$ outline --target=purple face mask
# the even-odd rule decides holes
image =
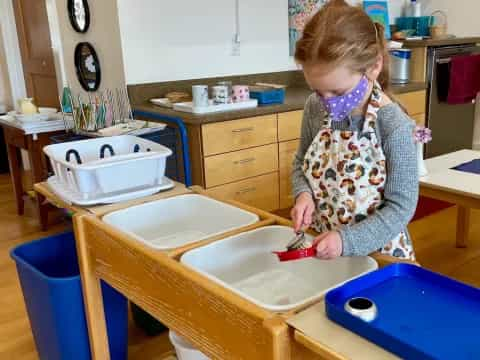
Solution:
[[[364,98],[367,92],[369,83],[367,77],[363,76],[355,88],[350,92],[343,95],[329,98],[325,98],[319,95],[320,100],[322,101],[327,112],[330,114],[332,121],[341,121],[351,114],[352,111],[357,107],[358,107]]]

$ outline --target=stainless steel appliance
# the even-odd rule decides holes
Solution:
[[[393,49],[389,51],[390,57],[390,77],[392,84],[405,84],[409,82],[410,76],[410,69],[411,49]]]
[[[480,53],[480,47],[475,44],[464,44],[466,45],[439,47],[432,47],[428,49],[427,77],[428,81],[427,106],[427,125],[432,131],[433,140],[426,147],[426,158],[432,157],[452,152],[463,149],[471,149],[473,145],[474,122],[475,112],[475,102],[459,105],[451,105],[447,103],[446,96],[448,93],[450,66],[449,66],[452,56],[474,54]]]

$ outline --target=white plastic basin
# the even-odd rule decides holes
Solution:
[[[195,194],[188,194],[151,202],[110,213],[103,217],[103,221],[111,225],[153,248],[163,250],[176,248],[255,223],[259,220],[257,215],[201,195]]]
[[[178,360],[210,360],[205,355],[196,349],[188,342],[184,339],[177,335],[177,334],[170,330],[169,332],[169,336],[171,343],[175,346],[176,353]]]
[[[379,266],[371,257],[344,257],[333,260],[321,260],[312,258],[281,263],[271,251],[284,250],[293,233],[292,228],[281,226],[268,226],[224,239],[187,252],[181,258],[181,262],[250,301],[266,309],[281,312],[290,310],[312,301],[322,298],[327,291],[342,284],[347,281],[374,270]]]

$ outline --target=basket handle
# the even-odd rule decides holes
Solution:
[[[448,26],[448,19],[447,15],[444,11],[440,10],[435,10],[430,16],[430,21],[429,26],[432,26],[436,24],[432,23],[435,21],[435,15],[438,14],[442,15],[444,19],[444,25],[447,26]]]
[[[70,162],[70,158],[72,154],[75,156],[75,159],[78,164],[82,164],[82,161],[79,154],[77,150],[73,149],[71,149],[66,152],[66,157],[65,157],[67,162]]]
[[[109,144],[105,144],[101,147],[100,152],[100,159],[103,159],[105,156],[105,150],[108,149],[110,153],[111,156],[115,156],[115,153],[112,146]]]

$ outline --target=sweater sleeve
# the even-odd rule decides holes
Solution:
[[[303,162],[306,152],[310,146],[316,134],[313,127],[313,123],[320,115],[320,113],[316,114],[317,111],[314,103],[314,99],[311,95],[307,101],[304,109],[299,147],[293,161],[292,178],[292,192],[295,199],[301,192],[308,192],[312,194],[312,190],[303,171]]]
[[[343,242],[343,256],[354,256],[367,255],[385,246],[401,232],[406,230],[408,224],[415,212],[418,199],[419,189],[416,149],[413,136],[414,126],[411,120],[401,122],[386,138],[382,139],[384,152],[386,157],[387,177],[385,188],[385,204],[376,213],[365,220],[354,225],[344,227],[339,231]],[[409,118],[402,116],[402,121]]]

